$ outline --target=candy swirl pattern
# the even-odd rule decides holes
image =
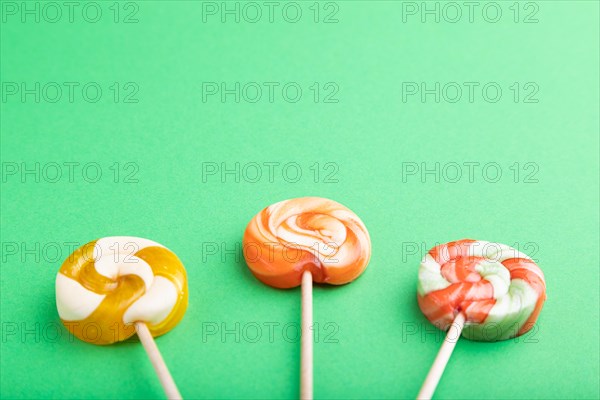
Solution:
[[[530,257],[507,245],[489,242],[466,239],[435,246],[425,256],[420,265],[418,281],[418,305],[428,320],[442,330],[447,330],[457,314],[462,312],[467,320],[461,335],[471,340],[490,341],[503,340],[524,334],[534,326],[546,298],[546,287],[543,273]]]
[[[132,237],[105,237],[89,243],[79,248],[64,261],[57,275],[56,282],[56,299],[59,316],[69,331],[81,340],[99,345],[103,345],[125,340],[135,334],[134,322],[141,321],[145,322],[153,336],[159,336],[169,331],[180,321],[184,314],[188,303],[188,293],[186,273],[184,266],[175,254],[160,244],[147,239]]]
[[[257,279],[268,285],[279,288],[290,288],[300,285],[303,272],[309,270],[315,282],[339,285],[353,281],[364,271],[368,264],[371,253],[370,237],[364,224],[351,210],[332,200],[316,197],[305,197],[282,201],[269,206],[257,214],[249,223],[243,236],[243,252],[248,266]]]

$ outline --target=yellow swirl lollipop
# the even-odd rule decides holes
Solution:
[[[181,397],[152,338],[168,332],[182,319],[188,305],[188,293],[186,273],[184,266],[175,254],[160,244],[147,239],[115,236],[98,239],[79,248],[64,261],[56,277],[56,298],[59,317],[68,330],[78,338],[89,343],[104,345],[126,340],[137,332],[153,363],[169,398]]]

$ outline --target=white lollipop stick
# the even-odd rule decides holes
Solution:
[[[457,342],[460,337],[465,321],[465,317],[463,313],[459,313],[455,318],[449,329],[445,339],[433,363],[417,397],[420,400],[427,400],[431,399]]]
[[[302,276],[301,291],[301,353],[300,400],[313,400],[313,334],[312,330],[313,320],[312,295],[312,275],[310,271],[304,271]]]
[[[135,328],[138,336],[156,372],[166,394],[168,399],[178,400],[183,399],[176,385],[152,336],[152,335],[147,326],[144,322],[137,321],[135,324]]]

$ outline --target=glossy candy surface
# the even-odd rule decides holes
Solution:
[[[135,334],[134,322],[141,321],[146,323],[153,336],[159,336],[169,331],[180,321],[184,314],[188,303],[188,293],[186,273],[183,265],[174,253],[163,246],[151,240],[133,237],[106,237],[91,242],[79,248],[63,262],[56,279],[56,300],[60,318],[69,331],[81,340],[99,345],[112,343],[124,340]]]
[[[426,254],[421,263],[418,279],[418,304],[428,320],[442,330],[447,330],[457,314],[462,311],[467,319],[462,335],[468,339],[486,341],[502,340],[521,335],[530,330],[534,325],[546,298],[546,290],[544,276],[540,269],[530,257],[509,246],[503,244],[465,239],[440,245],[433,248]]]
[[[300,285],[303,272],[309,269],[315,282],[339,285],[353,281],[366,269],[371,253],[371,245],[368,232],[364,224],[351,210],[332,200],[315,197],[305,197],[282,201],[269,206],[257,214],[249,223],[243,236],[243,252],[248,266],[257,279],[268,285],[279,288],[290,288]]]

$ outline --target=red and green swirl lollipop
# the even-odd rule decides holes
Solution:
[[[448,334],[418,396],[419,399],[426,399],[432,396],[455,345],[461,335],[467,339],[481,341],[495,341],[508,339],[526,333],[534,326],[546,298],[546,289],[544,275],[541,270],[529,256],[507,245],[483,241],[465,239],[436,246],[429,251],[422,260],[419,271],[417,296],[420,309],[430,322],[442,330],[448,330]]]

